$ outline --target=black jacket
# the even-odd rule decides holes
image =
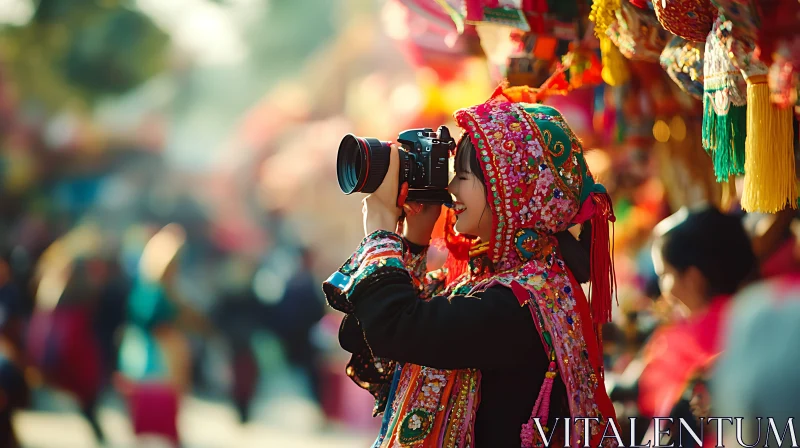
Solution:
[[[476,368],[481,370],[480,401],[475,424],[475,447],[520,447],[520,427],[528,421],[549,363],[529,309],[521,306],[510,289],[499,286],[471,295],[437,296],[428,301],[421,301],[407,274],[397,273],[365,286],[358,285],[350,299],[354,306],[356,319],[348,318],[340,331],[340,343],[345,350],[355,354],[363,350],[365,336],[375,356],[402,362],[443,369]],[[568,417],[565,388],[557,375],[551,398],[549,428],[555,417]]]

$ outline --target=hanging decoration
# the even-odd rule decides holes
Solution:
[[[702,135],[703,146],[713,158],[716,177],[718,182],[728,182],[731,176],[744,175],[745,141],[747,127],[746,82],[740,70],[736,67],[728,56],[726,42],[731,36],[722,27],[723,19],[719,18],[715,23],[705,45],[703,66],[704,70],[703,118]]]
[[[660,57],[660,62],[662,67],[670,77],[682,90],[698,100],[702,100],[703,96],[704,82],[703,59],[705,49],[704,45],[696,42],[688,41],[681,37],[675,36],[666,46]]]
[[[705,42],[717,15],[717,10],[709,0],[655,0],[653,4],[655,15],[663,28],[675,35],[687,40],[695,42]]]
[[[780,107],[786,108],[796,106],[796,114],[800,116],[800,103],[798,99],[800,90],[800,33],[797,28],[800,23],[800,2],[793,0],[762,1],[759,5],[763,23],[770,25],[758,28],[756,55],[761,61],[770,66],[768,78],[771,94],[771,100]]]
[[[740,70],[747,83],[747,131],[745,147],[745,177],[742,206],[747,211],[774,213],[782,210],[788,205],[796,207],[798,196],[793,144],[794,138],[791,110],[771,104],[767,76],[769,69],[766,64],[754,56],[759,28],[763,26],[757,4],[754,0],[713,0],[720,11],[720,17],[724,22],[717,21],[722,32],[726,35],[723,44],[733,64]]]
[[[660,25],[652,12],[635,7],[627,1],[616,12],[616,21],[605,31],[608,36],[620,50],[627,59],[651,62],[658,62],[661,53],[666,44],[668,34]]]

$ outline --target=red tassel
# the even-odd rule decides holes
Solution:
[[[614,222],[615,218],[610,198],[606,193],[592,193],[591,198],[595,205],[595,212],[591,219],[592,227],[591,258],[591,287],[589,299],[593,320],[597,325],[611,321],[611,298],[616,288],[616,280],[613,262],[613,234],[609,235],[609,224]]]
[[[447,273],[447,283],[453,281],[469,270],[469,251],[473,241],[455,233],[454,228],[456,218],[453,209],[446,209],[446,218],[444,227],[445,241],[448,252],[447,258],[443,267]]]

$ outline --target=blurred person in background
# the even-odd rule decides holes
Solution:
[[[722,350],[722,336],[725,324],[724,317],[733,295],[758,274],[757,260],[748,237],[739,217],[727,215],[712,207],[691,211],[684,209],[663,221],[655,229],[656,237],[652,251],[655,268],[659,277],[661,294],[683,310],[684,319],[656,330],[644,349],[644,367],[638,382],[638,404],[640,414],[646,418],[671,416],[690,417],[686,415],[672,415],[687,408],[681,399],[690,380],[705,371]]]
[[[155,436],[163,438],[176,446],[180,446],[177,422],[180,400],[184,391],[190,387],[191,371],[191,351],[184,330],[191,329],[206,332],[211,331],[208,323],[185,300],[176,286],[179,263],[179,254],[185,242],[185,232],[179,225],[171,224],[161,229],[149,240],[142,253],[139,264],[139,271],[128,299],[126,325],[120,349],[118,388],[127,399],[134,432],[138,436]]]
[[[27,350],[31,360],[40,373],[46,384],[71,394],[77,400],[82,414],[90,424],[95,437],[101,443],[105,438],[97,416],[99,398],[103,388],[102,362],[99,344],[93,326],[97,304],[105,278],[101,260],[91,256],[61,262],[46,263],[37,287],[35,309],[28,329]],[[60,250],[60,243],[55,249]]]
[[[612,288],[608,228],[613,215],[605,189],[594,181],[585,164],[582,148],[559,112],[548,106],[512,102],[513,91],[498,91],[488,102],[455,112],[456,123],[465,130],[455,156],[455,176],[447,188],[457,201],[449,213],[446,228],[450,256],[443,270],[426,275],[425,255],[441,207],[408,204],[405,231],[402,237],[396,227],[402,211],[398,204],[398,148],[392,146],[390,167],[380,187],[363,201],[365,238],[351,258],[324,285],[331,306],[346,313],[339,335],[342,347],[354,354],[347,368],[348,376],[376,397],[375,413],[385,413],[376,446],[523,446],[539,446],[545,437],[558,446],[576,446],[581,439],[595,447],[610,442],[601,438],[605,425],[615,414],[603,384],[599,324],[610,321]],[[586,435],[583,424],[571,425],[568,437],[556,417],[596,417],[600,423]],[[592,220],[583,230],[593,236],[577,243],[568,228]],[[590,307],[579,282],[593,279],[593,301]],[[577,244],[577,258],[567,255],[568,243]],[[591,256],[581,246],[591,242]],[[539,419],[546,436],[534,424]]]
[[[127,303],[127,298],[130,292],[130,280],[125,274],[118,259],[116,251],[111,251],[102,260],[102,267],[106,281],[101,286],[93,324],[96,337],[100,347],[104,385],[110,384],[113,375],[117,368],[119,353],[119,347],[122,329],[125,321],[125,311]]]
[[[322,368],[319,349],[312,341],[312,330],[325,315],[325,303],[318,280],[313,275],[314,259],[312,250],[304,247],[299,250],[300,264],[287,281],[283,295],[279,302],[267,310],[270,327],[281,341],[288,363],[301,369],[308,379],[312,396],[317,404],[321,404],[321,372]]]
[[[738,294],[731,306],[726,322],[727,329],[722,337],[725,350],[718,359],[710,380],[712,415],[740,417],[744,418],[742,441],[751,446],[795,446],[789,432],[783,433],[788,421],[793,418],[796,432],[797,418],[800,414],[800,352],[795,345],[800,339],[800,277],[795,274],[762,282],[745,289]],[[727,424],[725,446],[738,446],[734,428]],[[772,417],[779,435],[784,433],[783,444],[777,444],[774,431],[768,436],[768,417]],[[759,428],[758,417],[764,418]]]
[[[12,423],[13,412],[27,405],[29,398],[29,389],[24,376],[25,371],[22,348],[23,328],[22,298],[20,292],[12,280],[10,267],[6,257],[0,257],[0,447],[16,448],[19,446]]]
[[[257,358],[253,348],[253,335],[264,326],[265,309],[263,304],[256,295],[253,288],[253,280],[256,270],[256,264],[242,257],[231,253],[223,265],[219,299],[218,303],[210,314],[231,349],[233,378],[231,395],[241,423],[247,423],[250,419],[250,406],[256,392],[260,372]]]
[[[775,214],[748,214],[745,218],[746,227],[751,236],[754,251],[759,261],[761,277],[765,279],[778,276],[800,272],[800,253],[797,236],[798,226],[795,222],[797,211],[791,208],[787,209]]]

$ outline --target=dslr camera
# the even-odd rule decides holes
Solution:
[[[447,190],[449,179],[449,158],[451,151],[455,149],[456,143],[446,126],[440,126],[436,132],[429,128],[411,129],[400,132],[397,141],[401,147],[399,154],[399,185],[407,181],[409,189],[407,201],[452,205],[452,199]],[[337,159],[337,175],[340,188],[346,195],[358,192],[372,193],[380,186],[389,169],[390,157],[390,143],[373,138],[347,134],[340,143]]]

